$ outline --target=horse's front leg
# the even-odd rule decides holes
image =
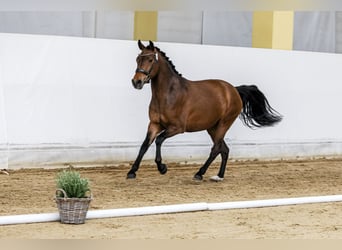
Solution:
[[[161,174],[165,174],[167,171],[167,165],[162,163],[161,150],[161,146],[162,144],[166,139],[171,137],[182,132],[184,132],[178,128],[168,128],[159,135],[157,136],[156,141],[156,153],[155,162],[157,165],[158,169]]]
[[[127,179],[132,179],[136,178],[136,171],[138,171],[140,164],[143,158],[143,157],[151,144],[152,144],[157,135],[161,132],[161,128],[158,124],[150,122],[148,129],[148,131],[145,139],[141,146],[137,157],[130,170],[127,174]]]
[[[162,163],[161,150],[161,146],[163,142],[164,142],[167,137],[165,137],[165,132],[167,131],[165,131],[159,135],[156,139],[156,153],[155,162],[157,165],[158,169],[160,173],[161,174],[165,174],[167,171],[167,167],[166,165]]]

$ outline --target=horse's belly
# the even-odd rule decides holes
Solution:
[[[197,131],[206,130],[215,126],[215,123],[216,125],[220,118],[219,114],[214,114],[217,112],[207,112],[202,112],[189,115],[186,125],[186,131],[189,132],[193,132]]]

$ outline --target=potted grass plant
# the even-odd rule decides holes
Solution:
[[[56,198],[55,198],[59,212],[61,221],[62,223],[73,224],[84,224],[86,216],[92,196],[90,188],[89,180],[85,178],[81,178],[80,173],[74,170],[68,169],[70,170],[64,170],[57,174],[56,182],[57,186],[56,193]]]

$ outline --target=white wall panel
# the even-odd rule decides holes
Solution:
[[[3,149],[0,156],[4,163],[8,157],[9,167],[25,165],[43,165],[59,162],[72,162],[103,161],[118,162],[134,160],[145,135],[148,121],[147,109],[151,94],[148,84],[140,91],[133,88],[131,82],[136,66],[135,59],[139,51],[135,42],[103,39],[7,34],[0,34],[0,87],[3,93],[0,102],[0,121],[7,123],[0,125],[0,136],[9,146],[9,151]],[[179,72],[189,79],[196,80],[210,78],[224,79],[236,86],[243,84],[255,84],[265,93],[271,105],[284,116],[284,120],[276,127],[253,130],[245,127],[237,120],[225,138],[231,148],[231,158],[270,158],[338,155],[342,153],[342,119],[337,115],[342,103],[341,97],[342,90],[340,68],[342,61],[342,54],[318,53],[221,46],[214,46],[172,43],[155,43],[171,58]],[[201,161],[207,158],[212,142],[206,132],[180,134],[164,142],[163,154],[166,161]],[[153,146],[144,159],[154,159]]]
[[[8,147],[7,128],[7,122],[5,110],[5,105],[4,98],[5,98],[3,89],[3,85],[0,83],[0,169],[3,169],[8,168]],[[0,81],[1,83],[3,81],[1,75],[2,71],[0,69]]]

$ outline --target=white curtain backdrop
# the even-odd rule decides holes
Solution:
[[[0,32],[9,33],[20,33],[54,35],[76,36],[132,40],[134,31],[134,11],[128,11],[17,11],[1,11],[0,16]],[[252,31],[253,13],[246,11],[223,11],[158,11],[158,20],[157,40],[163,42],[174,42],[236,46],[251,47],[252,41]],[[294,26],[294,50],[299,50],[323,52],[342,52],[342,12],[328,11],[295,11]]]
[[[89,17],[82,12],[78,11],[24,11],[20,12],[4,11],[0,13],[0,32],[17,33],[41,34],[52,35],[80,36],[83,36],[83,20]]]
[[[342,11],[335,13],[336,17],[336,38],[335,36],[336,41],[336,45],[335,52],[340,53],[342,53]]]
[[[165,42],[176,42],[191,43],[202,44],[202,32],[203,12],[188,12],[162,11],[158,13],[158,32],[157,30],[158,41]]]
[[[335,12],[295,12],[294,25],[294,38],[293,49],[296,50],[312,51],[327,52],[335,53]]]
[[[94,22],[96,23],[95,28],[95,37],[106,38],[118,39],[129,40],[133,40],[134,26],[134,12],[130,11],[119,11],[115,12],[111,11],[99,11],[94,13]]]
[[[204,12],[203,29],[203,44],[222,45],[235,46],[252,47],[252,12],[242,12],[206,11]]]

